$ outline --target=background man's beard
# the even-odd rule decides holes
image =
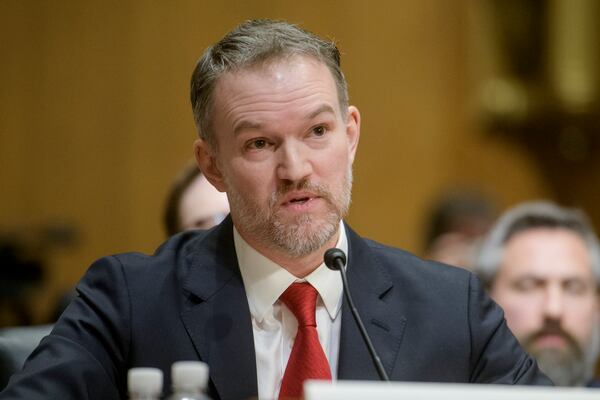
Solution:
[[[581,354],[576,354],[571,347],[565,350],[553,348],[538,349],[537,351],[532,351],[532,356],[537,360],[540,367],[545,374],[558,386],[585,386],[590,377],[586,370],[587,367]]]
[[[303,181],[298,182],[278,188],[277,192],[272,194],[267,210],[254,203],[249,202],[228,182],[228,196],[231,207],[232,218],[239,223],[238,229],[249,235],[263,246],[283,252],[292,257],[300,257],[310,254],[323,246],[337,233],[340,221],[347,213],[350,205],[352,181],[352,171],[349,167],[340,192],[334,195],[326,186]],[[292,190],[307,190],[321,197],[327,204],[329,210],[324,217],[317,218],[310,214],[302,214],[292,220],[283,219],[276,207],[281,197]]]
[[[536,348],[534,340],[544,332],[544,328],[540,331],[529,336],[525,341],[525,348],[537,361],[543,372],[558,386],[585,386],[593,378],[595,367],[595,363],[600,350],[600,327],[597,322],[594,326],[589,344],[582,348],[571,335],[566,332],[559,327],[551,328],[553,333],[558,333],[564,337],[568,344],[565,349],[549,348]]]

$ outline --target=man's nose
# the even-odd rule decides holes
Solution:
[[[291,142],[287,142],[278,148],[278,156],[277,177],[282,180],[292,181],[293,182],[302,180],[308,177],[312,172],[312,165],[309,158],[310,155],[308,149],[306,149],[300,144]]]
[[[556,320],[560,320],[562,316],[564,309],[564,296],[563,292],[561,288],[556,286],[550,286],[546,289],[546,293],[544,307],[544,311],[546,318],[550,318]]]

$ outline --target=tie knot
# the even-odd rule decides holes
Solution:
[[[304,326],[316,326],[315,312],[316,310],[316,302],[318,294],[317,290],[313,286],[308,283],[292,283],[281,296],[280,298],[284,303],[292,312],[298,321],[299,327]]]

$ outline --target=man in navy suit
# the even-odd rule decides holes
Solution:
[[[126,253],[97,260],[77,287],[79,295],[0,398],[124,399],[127,369],[136,366],[158,367],[167,372],[173,361],[196,358],[210,364],[209,394],[216,399],[277,398],[290,394],[285,381],[303,376],[343,379],[379,379],[343,296],[340,275],[323,265],[323,252],[334,246],[348,253],[347,273],[357,307],[391,380],[523,384],[550,384],[506,327],[501,309],[487,298],[475,277],[466,271],[421,260],[407,253],[361,238],[342,222],[350,203],[353,163],[360,135],[360,115],[357,108],[348,104],[346,81],[340,69],[340,55],[335,45],[285,22],[259,20],[245,22],[204,53],[192,76],[191,96],[199,137],[195,144],[197,162],[205,177],[220,191],[226,192],[231,206],[231,216],[212,230],[188,232],[173,237],[152,256]],[[316,296],[316,304],[309,312],[312,322],[303,322],[285,295],[291,287],[309,288]],[[295,342],[312,343],[302,348],[295,347]],[[309,303],[301,295],[299,308]],[[312,375],[317,363],[321,368]]]

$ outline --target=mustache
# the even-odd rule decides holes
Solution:
[[[573,349],[578,352],[582,352],[581,348],[575,338],[568,332],[561,327],[560,322],[551,320],[547,320],[541,328],[533,333],[526,337],[525,342],[525,347],[530,348],[535,345],[536,341],[541,338],[548,335],[554,335],[562,337],[567,343],[569,347]]]
[[[271,206],[276,205],[283,196],[292,191],[307,191],[312,193],[324,199],[329,202],[331,202],[331,194],[326,185],[311,183],[307,179],[303,179],[303,180],[295,182],[286,182],[282,183],[272,195],[270,200]]]

